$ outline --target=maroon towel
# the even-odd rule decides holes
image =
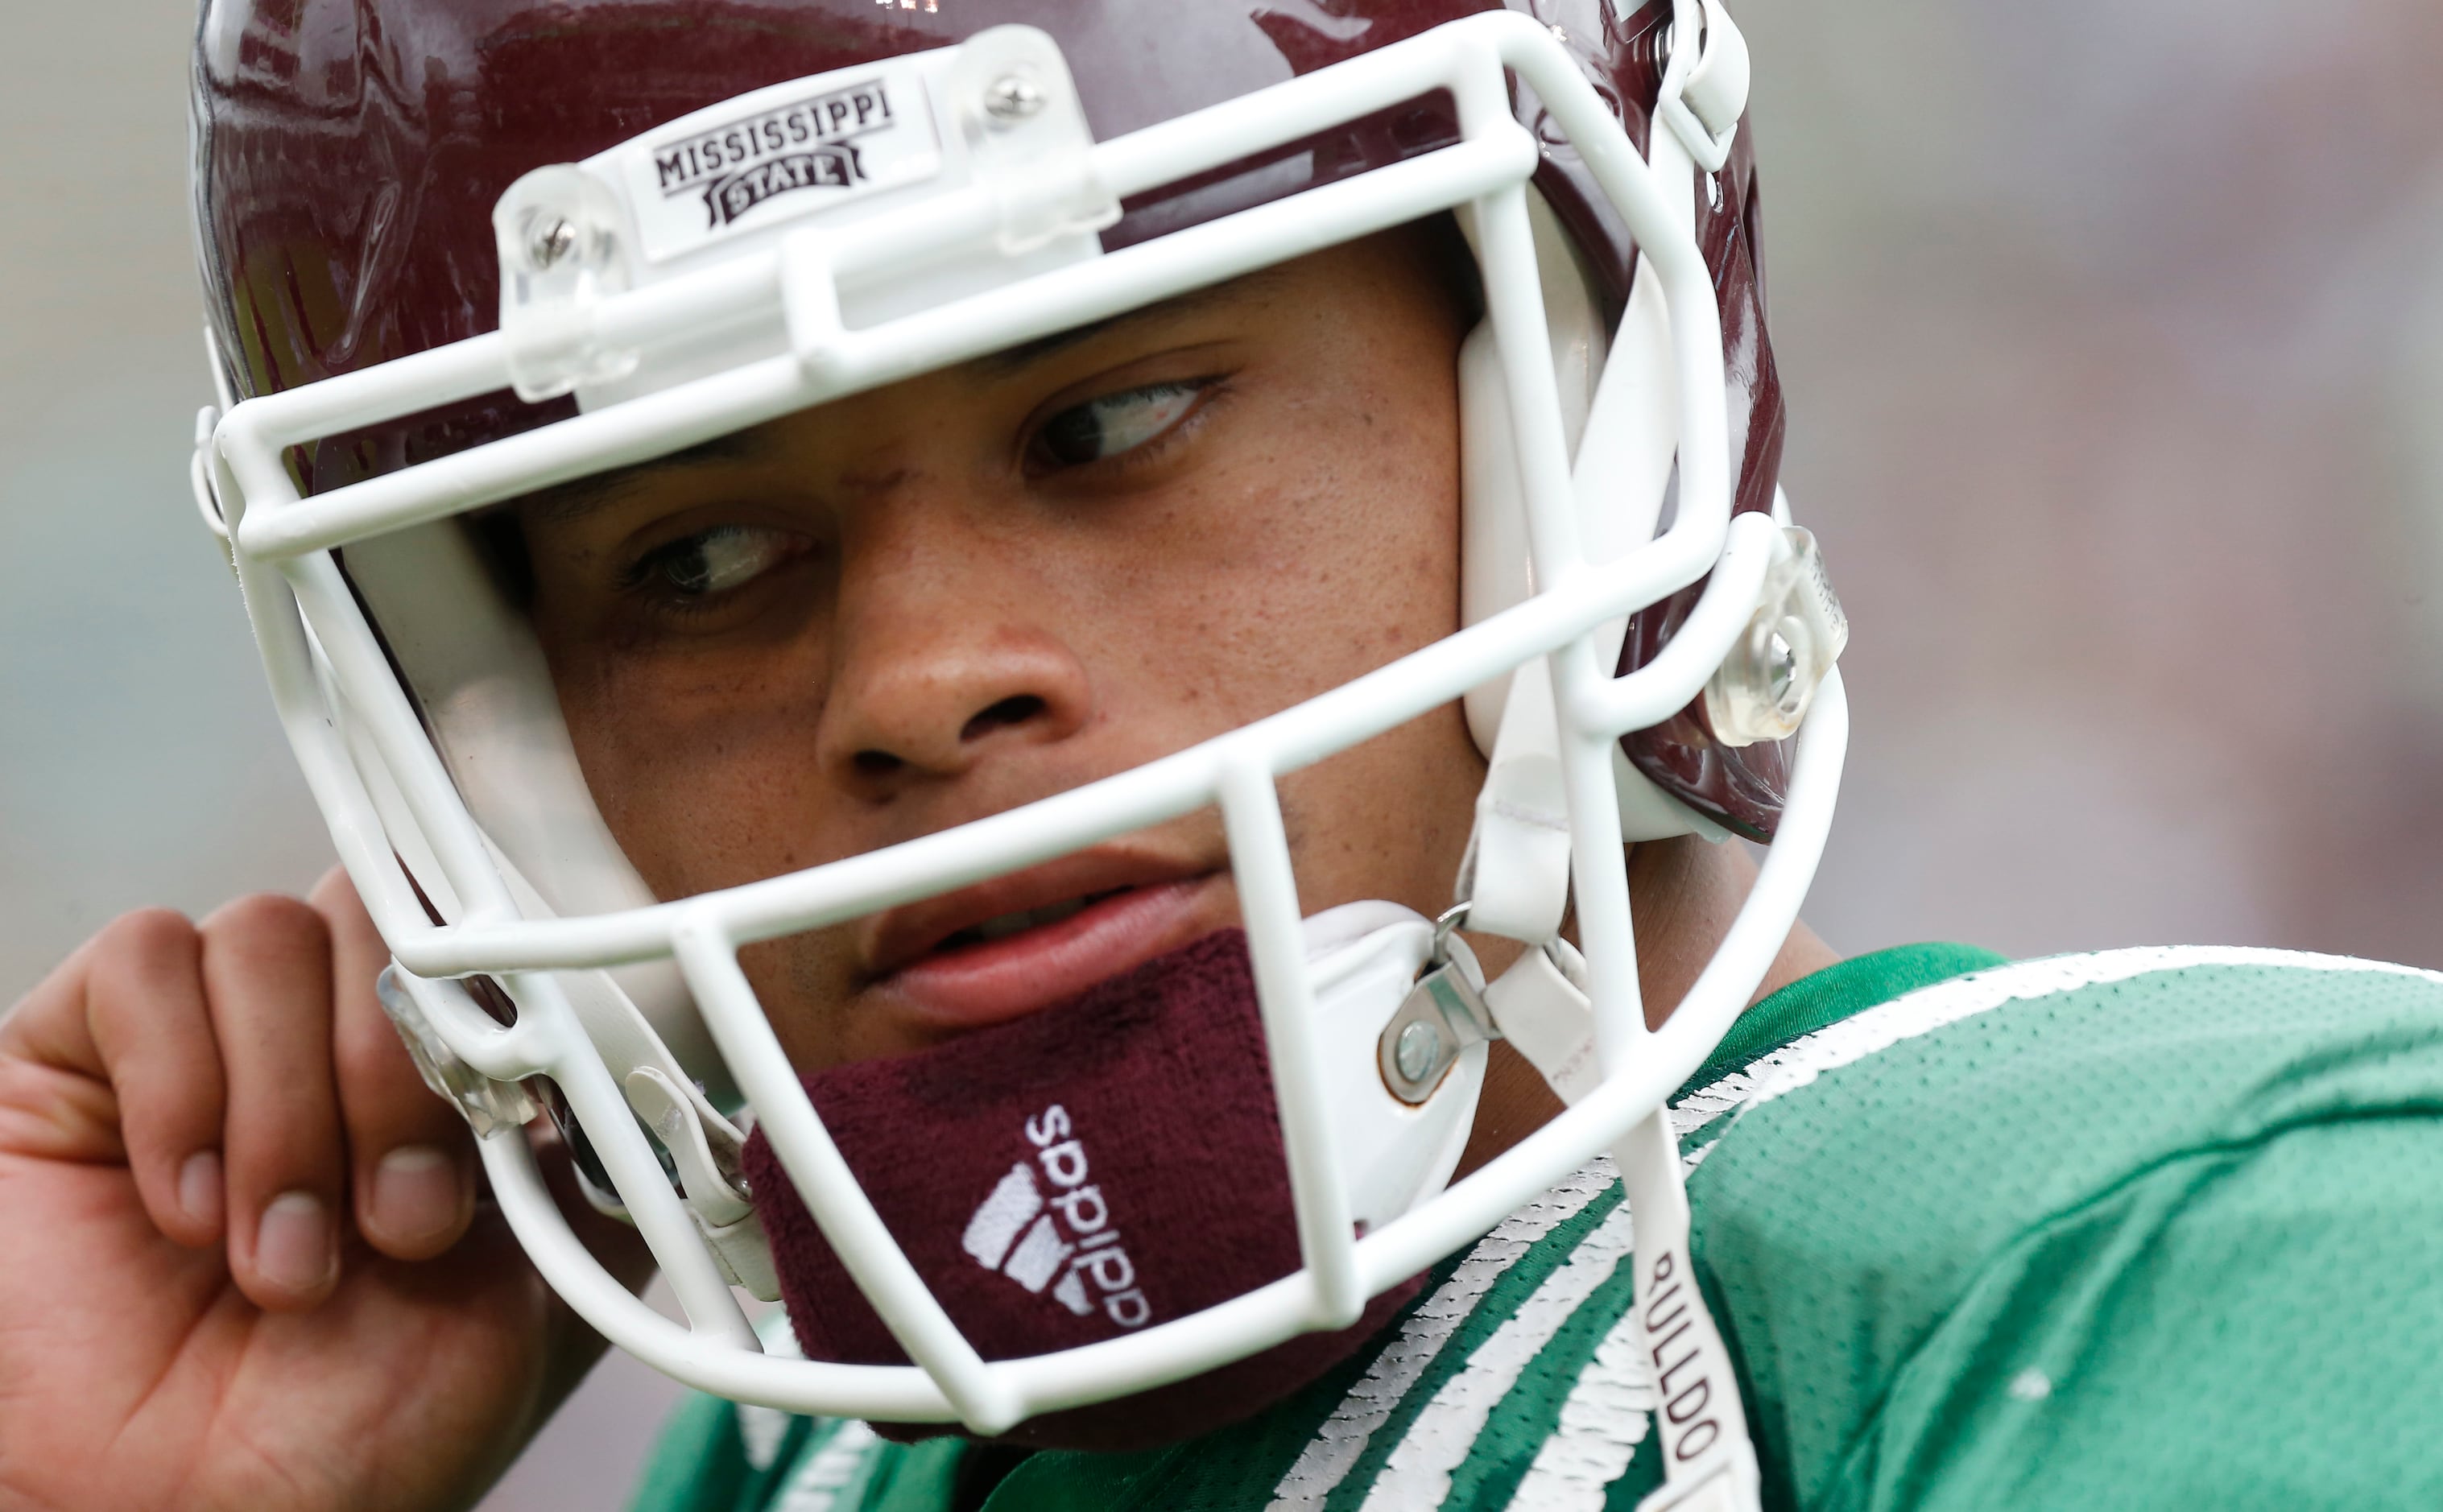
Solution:
[[[852,1065],[806,1077],[804,1086],[880,1216],[964,1336],[987,1360],[1025,1357],[1108,1339],[1219,1303],[1296,1270],[1299,1257],[1286,1165],[1243,933],[1231,930],[1206,937],[1063,1004],[910,1056]],[[1339,1335],[1303,1336],[1232,1367],[1117,1403],[1041,1417],[1010,1435],[1024,1442],[1110,1450],[1186,1436],[1247,1415],[1302,1385],[1355,1348],[1414,1293],[1414,1281],[1376,1300],[1357,1327]],[[808,1357],[855,1363],[906,1363],[906,1357],[822,1237],[760,1131],[744,1153],[793,1327]]]

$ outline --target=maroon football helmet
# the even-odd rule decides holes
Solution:
[[[991,24],[1038,26],[1060,44],[1095,139],[1105,140],[1375,49],[1490,6],[1481,0],[1317,0],[1161,7],[1130,27],[1111,8],[1051,0],[908,6],[861,0],[635,0],[571,5],[412,0],[217,0],[206,8],[195,70],[195,191],[210,322],[234,395],[269,393],[462,340],[498,327],[500,274],[490,212],[505,189],[535,165],[579,160],[704,106],[768,85],[951,44]],[[1767,322],[1753,145],[1743,132],[1692,194],[1697,234],[1717,290],[1739,510],[1772,508],[1786,420]],[[1112,249],[1423,154],[1455,139],[1448,103],[1426,98],[1128,201],[1102,244]],[[1759,841],[1772,837],[1788,775],[1778,743],[1719,744],[1700,701],[1671,720],[1626,737],[1627,753],[1649,778],[1709,819]],[[1543,0],[1515,7],[1552,27],[1644,151],[1673,16],[1663,1]],[[493,395],[396,426],[318,439],[298,460],[315,492],[565,416],[574,406]],[[1534,183],[1584,262],[1607,329],[1616,326],[1634,283],[1639,251],[1577,155],[1523,86],[1515,109],[1543,145]],[[1650,661],[1695,602],[1685,592],[1640,615],[1621,652],[1624,672]]]
[[[223,396],[198,456],[199,497],[234,553],[284,720],[351,873],[397,958],[384,996],[429,1080],[474,1121],[501,1200],[542,1270],[604,1333],[684,1379],[750,1400],[998,1431],[1346,1329],[1433,1260],[1655,1112],[1743,1005],[1789,926],[1821,845],[1840,762],[1839,608],[1777,496],[1785,412],[1765,320],[1744,43],[1716,0],[1290,0],[1123,6],[1028,0],[209,0],[194,71],[197,233]],[[596,810],[518,602],[481,540],[480,510],[1395,226],[1451,214],[1475,253],[1485,318],[1460,352],[1462,622],[1447,641],[1223,739],[959,829],[692,901],[651,898]],[[909,1086],[967,1116],[970,1081],[937,1063],[825,1084],[808,1102],[734,962],[738,946],[1019,867],[1210,802],[1229,820],[1248,943],[1148,984],[1112,986],[1156,1047],[1181,1026],[1161,1004],[1240,996],[1234,1055],[1279,1105],[1232,1135],[1286,1170],[1267,1214],[1295,1231],[1170,1317],[1152,1270],[1047,1217],[1083,1160],[1048,1134],[985,1199],[893,1191],[816,1116],[818,1102],[888,1137]],[[1539,947],[1490,985],[1458,939],[1404,910],[1300,920],[1270,785],[1279,774],[1457,700],[1492,766],[1460,891],[1467,927]],[[1644,1036],[1619,841],[1728,832],[1779,843],[1722,956],[1664,1030]],[[603,1200],[634,1215],[695,1325],[690,1335],[627,1300],[556,1222],[513,1126],[554,1101]],[[1491,1036],[1506,1034],[1577,1108],[1446,1192]],[[757,1354],[724,1288],[783,1291],[810,1317],[817,1275],[863,1291],[857,1346],[794,1366]],[[968,1264],[1072,1308],[1002,1350],[963,1307]],[[1244,1411],[1320,1369],[1313,1348],[1270,1375],[1234,1376]],[[1676,1166],[1643,1144],[1631,1188],[1676,1189]],[[1673,1242],[1665,1202],[1639,1233],[1641,1273]],[[1829,740],[1792,738],[1821,687]],[[1164,1101],[1123,1077],[1118,1104]]]

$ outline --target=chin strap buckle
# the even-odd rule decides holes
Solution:
[[[726,1277],[762,1301],[778,1300],[779,1286],[767,1239],[743,1173],[744,1132],[654,1066],[640,1066],[630,1071],[623,1085],[628,1103],[667,1152],[671,1173],[686,1205]]]
[[[683,1088],[659,1067],[644,1065],[628,1072],[623,1089],[631,1108],[660,1143],[670,1177],[726,1279],[762,1301],[778,1300],[778,1283],[765,1235],[742,1172],[744,1133],[707,1103],[693,1086]],[[432,1013],[454,1011],[446,1000],[427,1007],[425,994],[458,994],[454,1011],[484,1013],[457,982],[414,977],[391,965],[377,979],[377,995],[428,1087],[457,1109],[479,1139],[520,1129],[544,1109],[522,1085],[486,1076],[456,1054],[432,1026]],[[551,1110],[576,1156],[579,1183],[597,1211],[626,1221],[626,1211],[615,1193],[587,1167],[595,1163],[575,1122],[558,1107]]]
[[[1468,912],[1464,904],[1449,909],[1437,920],[1431,958],[1378,1038],[1378,1063],[1385,1087],[1403,1102],[1416,1106],[1428,1101],[1465,1049],[1503,1035],[1485,1001],[1482,971],[1470,947],[1455,932]]]
[[[1378,1039],[1378,1061],[1385,1084],[1397,1097],[1412,1105],[1425,1102],[1464,1049],[1491,1040],[1506,1040],[1541,1073],[1565,1103],[1574,1103],[1602,1084],[1584,957],[1568,940],[1556,937],[1526,952],[1498,978],[1487,986],[1472,951],[1454,932],[1469,914],[1464,903],[1445,912],[1438,920],[1432,959]]]

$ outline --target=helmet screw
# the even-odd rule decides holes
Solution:
[[[528,246],[529,255],[537,269],[549,269],[568,255],[574,248],[576,242],[576,229],[565,217],[555,217],[533,235]]]
[[[998,121],[1012,123],[1031,118],[1040,112],[1046,102],[1045,93],[1034,81],[1020,74],[1008,74],[994,82],[985,91],[984,107],[987,113]]]
[[[1395,1066],[1402,1078],[1411,1084],[1421,1083],[1432,1066],[1438,1047],[1437,1036],[1427,1023],[1412,1022],[1402,1030],[1395,1044],[1394,1056]]]
[[[1778,629],[1768,635],[1765,650],[1765,671],[1769,693],[1776,708],[1792,713],[1799,688],[1797,653],[1787,635]]]

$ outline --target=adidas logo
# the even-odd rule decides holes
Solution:
[[[1150,1321],[1151,1311],[1098,1185],[1088,1184],[1089,1165],[1082,1140],[1073,1137],[1072,1117],[1056,1103],[1024,1124],[1026,1138],[1037,1153],[1033,1163],[1015,1163],[972,1216],[962,1238],[964,1250],[985,1268],[997,1270],[1038,1296],[1046,1290],[1072,1313],[1084,1318],[1099,1308],[1118,1326],[1131,1330]]]

